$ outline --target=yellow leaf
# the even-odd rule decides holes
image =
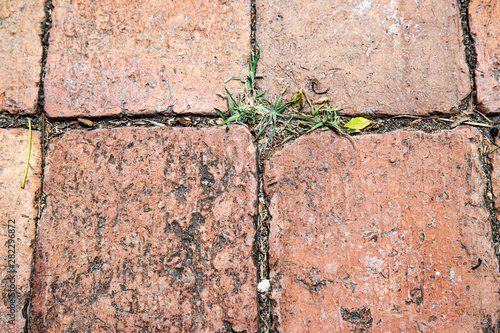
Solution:
[[[361,130],[365,128],[371,124],[371,121],[363,117],[357,117],[352,119],[347,123],[343,126],[346,128],[354,130]]]
[[[305,97],[303,93],[303,92],[301,87],[300,90],[292,96],[292,107],[296,109],[302,109],[305,105]]]

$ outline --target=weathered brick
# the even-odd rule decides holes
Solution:
[[[250,21],[249,0],[213,1],[196,1],[162,0],[158,1],[96,0],[54,0],[53,23],[50,38],[45,86],[46,96],[46,110],[51,117],[63,117],[84,116],[94,117],[121,114],[150,114],[173,111],[177,113],[214,114],[213,108],[227,108],[227,101],[216,93],[224,93],[224,81],[232,77],[245,75],[248,71],[248,59],[250,52]],[[227,84],[233,92],[242,85],[232,81]]]
[[[500,12],[500,4],[495,0],[471,0],[469,11],[471,32],[473,34],[477,56],[476,80],[477,88],[477,97],[480,108],[486,113],[500,113]]]
[[[345,331],[404,332],[411,331],[474,332],[495,327],[500,320],[499,267],[493,250],[488,207],[484,200],[486,188],[479,152],[481,137],[477,130],[465,127],[431,134],[401,131],[356,137],[354,146],[347,139],[332,133],[311,134],[286,146],[265,165],[265,189],[270,196],[271,229],[269,250],[275,321],[280,332],[336,332]]]
[[[42,31],[42,22],[45,16],[43,5],[45,1],[41,0],[5,0],[0,2],[0,112],[4,111],[14,114],[35,114],[41,71],[42,49],[41,35]]]
[[[23,308],[30,292],[30,277],[33,258],[33,246],[37,213],[35,198],[41,186],[41,172],[40,133],[34,130],[32,134],[32,146],[29,171],[26,184],[24,189],[20,188],[24,176],[29,146],[29,132],[24,129],[0,129],[0,267],[0,333],[22,333],[26,322],[22,314]]]
[[[285,98],[289,99],[302,86],[312,100],[321,97],[311,91],[323,92],[327,90],[335,105],[344,109],[345,114],[388,115],[404,114],[427,115],[437,112],[447,113],[456,111],[455,107],[471,92],[462,38],[459,11],[456,0],[391,1],[384,0],[326,1],[273,0],[259,2],[257,29],[259,45],[263,48],[259,71],[265,76],[259,85],[276,96],[284,86],[289,85]]]
[[[167,128],[125,128],[106,130],[70,132],[50,143],[44,179],[44,191],[47,195],[46,206],[39,224],[32,310],[32,332],[136,331],[141,329],[150,332],[202,332],[257,331],[256,272],[252,251],[255,232],[253,223],[257,188],[255,151],[249,132],[241,127],[232,127],[229,131],[222,129]]]

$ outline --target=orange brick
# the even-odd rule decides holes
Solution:
[[[477,97],[480,108],[486,113],[500,113],[500,24],[500,4],[495,0],[473,0],[470,4],[469,12],[471,32],[473,34],[477,56],[476,82],[477,86]]]
[[[49,117],[95,117],[122,114],[140,115],[168,112],[202,114],[216,114],[212,108],[227,109],[227,101],[216,93],[224,93],[225,81],[234,76],[243,76],[247,74],[250,51],[250,21],[249,0],[218,1],[142,0],[137,1],[119,0],[81,0],[77,1],[53,0],[53,27],[51,31],[45,85],[45,106]],[[234,92],[243,86],[238,82],[230,81],[227,86]]]
[[[459,10],[456,0],[391,1],[387,0],[363,1],[325,1],[273,0],[258,2],[257,34],[262,53],[259,70],[265,77],[258,85],[276,96],[284,86],[289,85],[285,98],[289,100],[301,86],[312,101],[323,96],[329,96],[335,105],[348,114],[381,115],[397,115],[401,114],[428,115],[436,111],[444,113],[456,112],[456,106],[472,91],[462,38]],[[316,95],[313,91],[322,92],[329,90],[325,95]]]
[[[0,108],[0,112],[4,111],[14,114],[35,114],[40,80],[42,53],[41,30],[42,22],[45,17],[43,0],[10,0],[0,2]]]
[[[461,127],[455,130],[431,134],[401,131],[356,137],[354,147],[348,139],[331,133],[313,134],[299,139],[285,147],[265,164],[265,188],[270,197],[271,223],[269,249],[275,320],[280,332],[336,332],[369,330],[375,332],[473,332],[495,327],[500,320],[499,269],[492,242],[489,211],[485,199],[485,177],[480,160],[481,134],[475,129]]]
[[[22,333],[26,322],[22,312],[30,292],[30,277],[33,258],[33,244],[35,239],[36,219],[38,212],[35,202],[35,198],[41,187],[41,168],[40,133],[34,130],[32,134],[32,148],[27,181],[24,189],[20,188],[24,176],[28,152],[28,131],[24,129],[0,129],[0,267],[0,333]]]
[[[255,150],[250,134],[242,126],[229,129],[157,128],[124,128],[120,129],[70,132],[50,143],[44,179],[44,190],[47,195],[47,204],[39,224],[33,298],[31,313],[32,332],[134,331],[140,328],[153,332],[201,332],[238,331],[257,332],[256,270],[252,251],[255,232],[253,222],[257,189]]]

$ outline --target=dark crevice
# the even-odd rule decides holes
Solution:
[[[269,280],[269,263],[268,258],[269,224],[270,218],[268,210],[269,203],[263,189],[263,156],[261,153],[262,145],[257,143],[257,149],[256,149],[258,168],[258,187],[257,210],[257,221],[255,241],[255,245],[257,256],[257,283],[265,280]],[[267,333],[271,332],[272,322],[271,310],[270,291],[266,292],[258,292],[258,329],[259,333]],[[251,44],[251,53],[252,59],[255,58],[257,49],[256,34],[256,23],[257,17],[256,0],[251,0],[251,34],[250,38]]]
[[[250,39],[251,45],[251,49],[252,57],[255,57],[256,53],[256,5],[255,0],[251,0],[250,2],[251,8],[251,19],[250,17],[251,23],[250,21],[251,31]]]
[[[46,63],[48,54],[50,30],[52,26],[52,11],[53,9],[52,0],[47,0],[44,4],[45,17],[41,24],[41,31],[42,55],[38,97],[38,101],[36,109],[37,120],[35,129],[42,131],[41,144],[41,183],[40,192],[36,193],[35,198],[38,209],[38,214],[35,220],[35,241],[34,239],[29,290],[29,295],[25,302],[24,306],[22,310],[22,314],[26,321],[24,328],[24,333],[29,333],[31,324],[30,319],[30,310],[33,293],[33,281],[35,272],[35,268],[38,233],[38,224],[45,205],[45,196],[43,192],[43,185],[45,165],[46,146],[45,141],[45,137],[46,129],[45,124],[44,101],[44,82],[46,70]]]
[[[269,244],[269,224],[271,217],[268,210],[269,201],[263,190],[263,176],[262,161],[258,159],[259,176],[258,177],[258,199],[257,203],[258,207],[258,215],[256,240],[256,244],[258,256],[257,275],[258,282],[265,280],[269,280],[269,260],[268,256]],[[270,332],[270,328],[272,327],[271,316],[271,312],[270,291],[265,292],[258,292],[259,332]]]
[[[44,111],[44,82],[46,71],[46,65],[48,53],[49,46],[49,42],[50,30],[52,26],[52,11],[53,9],[52,0],[47,0],[44,5],[45,17],[41,24],[41,32],[42,53],[41,68],[39,85],[38,102],[36,110],[36,115],[41,115]]]
[[[480,154],[489,150],[488,145],[484,142],[483,142],[482,151],[479,152],[481,157],[483,156],[482,164],[486,179],[486,190],[483,195],[486,207],[489,211],[490,215],[490,224],[492,236],[491,237],[496,257],[500,268],[500,223],[497,218],[497,215],[495,207],[494,197],[492,189],[492,159],[485,154]],[[483,141],[486,141],[486,135]]]
[[[118,115],[98,118],[90,120],[86,118],[76,118],[57,119],[45,118],[46,131],[44,131],[45,135],[45,147],[50,139],[61,135],[69,131],[80,130],[109,129],[121,127],[183,127],[194,127],[196,128],[217,127],[219,118],[216,116],[178,115],[179,116],[154,115]]]
[[[256,151],[258,173],[257,177],[258,181],[257,206],[257,220],[255,240],[255,244],[257,260],[256,264],[257,272],[257,284],[261,281],[269,279],[268,256],[268,237],[269,233],[268,224],[268,214],[265,196],[263,190],[263,175],[262,160],[260,154],[261,147],[258,143]],[[258,328],[260,333],[268,333],[271,326],[270,296],[270,292],[262,293],[258,292]],[[250,0],[251,12],[250,22],[251,28],[251,34],[250,38],[251,46],[251,59],[255,58],[257,49],[256,36],[256,17],[257,13],[255,0]]]
[[[477,55],[475,47],[473,38],[470,30],[469,19],[469,13],[468,9],[469,5],[469,0],[457,0],[459,5],[460,13],[461,24],[463,37],[463,42],[465,49],[465,53],[466,59],[469,69],[469,74],[471,85],[471,97],[474,105],[477,105],[477,91],[475,79],[475,72],[477,65]]]

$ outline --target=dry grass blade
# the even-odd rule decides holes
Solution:
[[[27,176],[29,168],[31,152],[32,138],[32,129],[31,118],[28,118],[29,127],[28,154],[26,166],[24,175],[23,180],[21,185],[21,189],[24,189],[26,184]]]

